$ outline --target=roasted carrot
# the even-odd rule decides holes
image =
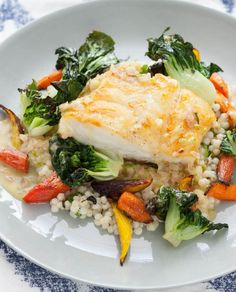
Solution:
[[[179,185],[179,189],[183,191],[189,191],[189,192],[193,190],[193,175],[188,175],[190,176],[185,177],[182,179],[180,181],[178,185]]]
[[[28,172],[29,164],[28,156],[24,153],[16,150],[10,149],[4,149],[0,150],[0,161],[9,166],[13,168],[18,171],[20,171],[26,173]]]
[[[220,74],[219,74],[215,72],[211,75],[210,80],[216,89],[218,91],[223,94],[227,99],[229,95],[228,87],[227,83],[226,83]]]
[[[223,183],[216,183],[212,185],[207,193],[207,195],[215,198],[219,200],[234,201],[236,200],[236,184],[227,185]]]
[[[122,266],[124,262],[130,247],[131,242],[132,238],[132,223],[130,219],[125,216],[123,212],[118,209],[115,203],[112,203],[112,207],[117,225],[120,239],[121,250],[120,253],[120,265]]]
[[[229,117],[228,115],[228,122],[230,126],[230,129],[233,129],[235,126],[235,122],[230,115]]]
[[[233,108],[229,101],[228,100],[225,96],[218,92],[215,102],[220,105],[220,110],[222,113],[226,113]]]
[[[70,188],[69,186],[65,185],[57,175],[55,172],[53,174],[42,182],[32,188],[23,198],[24,201],[28,203],[43,203],[48,202],[52,199],[56,197],[59,193],[63,193],[69,190]]]
[[[235,112],[235,108],[233,106],[225,96],[219,92],[218,91],[217,96],[215,102],[216,103],[220,105],[220,109],[221,113],[228,113],[228,120],[230,127],[230,128],[234,128],[236,123],[236,120],[233,118],[232,118],[231,113],[233,113]]]
[[[153,221],[152,217],[146,209],[144,201],[135,195],[129,192],[123,192],[118,201],[117,207],[121,210],[128,216],[132,219],[139,222],[145,223],[149,223]]]
[[[235,159],[233,156],[226,154],[222,154],[220,157],[220,158],[217,169],[217,173],[219,181],[227,184],[231,182],[234,172]]]
[[[46,76],[45,76],[41,79],[37,81],[37,86],[39,90],[46,89],[51,83],[56,81],[60,81],[62,77],[62,70],[57,70],[59,71],[55,71]]]

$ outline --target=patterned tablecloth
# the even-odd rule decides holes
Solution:
[[[32,263],[15,252],[0,240],[0,291],[8,292],[53,291],[57,292],[61,291],[98,292],[116,292],[112,289],[101,288],[75,282],[65,279],[47,271]],[[84,0],[0,0],[0,43],[16,30],[23,26],[29,22],[53,11],[67,7]],[[166,292],[201,292],[207,291],[236,292],[236,272],[230,274],[205,283],[202,283],[176,289],[164,290]],[[187,0],[206,6],[236,15],[236,9],[234,6],[234,0]]]

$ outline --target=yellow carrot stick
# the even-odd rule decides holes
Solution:
[[[131,220],[124,215],[117,207],[115,203],[112,203],[112,207],[115,217],[118,228],[119,235],[120,239],[121,248],[120,255],[120,263],[122,266],[124,262],[130,247],[132,236],[132,225]]]

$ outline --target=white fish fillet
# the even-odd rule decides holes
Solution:
[[[108,71],[89,81],[81,96],[69,104],[65,104],[60,107],[62,117],[59,126],[59,132],[63,138],[72,137],[83,143],[92,145],[100,149],[119,154],[126,158],[157,163],[161,161],[192,163],[199,154],[199,147],[203,137],[210,128],[215,120],[215,115],[208,103],[188,90],[179,88],[178,81],[157,73],[152,79],[149,74],[140,74],[140,64],[136,62],[125,62],[113,67]]]

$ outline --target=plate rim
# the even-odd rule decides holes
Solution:
[[[235,271],[236,269],[236,263],[235,265],[235,269],[231,268],[225,270],[217,274],[193,281],[186,281],[180,284],[172,284],[163,286],[158,286],[152,285],[143,287],[137,286],[117,285],[113,286],[102,283],[97,280],[79,279],[69,274],[62,273],[49,265],[42,262],[36,259],[25,251],[17,246],[9,239],[4,235],[0,228],[0,240],[1,240],[20,255],[24,257],[31,262],[53,273],[58,275],[63,278],[69,279],[74,281],[101,287],[125,290],[135,289],[136,290],[150,289],[151,290],[168,289],[187,286],[188,285],[192,285],[197,283],[204,282],[220,277]],[[30,30],[34,29],[34,26],[37,26],[55,16],[63,15],[65,11],[69,11],[80,6],[93,5],[93,3],[111,3],[111,0],[81,0],[81,2],[69,6],[55,11],[33,20],[14,32],[2,42],[0,44],[0,53],[7,47],[10,42],[14,41],[15,37],[19,36]],[[157,2],[166,4],[166,3],[174,5],[186,5],[203,11],[208,13],[212,16],[217,15],[231,22],[236,26],[236,17],[223,11],[208,7],[196,2],[191,2],[187,0],[145,0],[147,4],[147,2],[151,2],[155,3]],[[136,4],[140,4],[144,2],[141,0],[113,0],[113,3],[128,3],[136,2]]]

